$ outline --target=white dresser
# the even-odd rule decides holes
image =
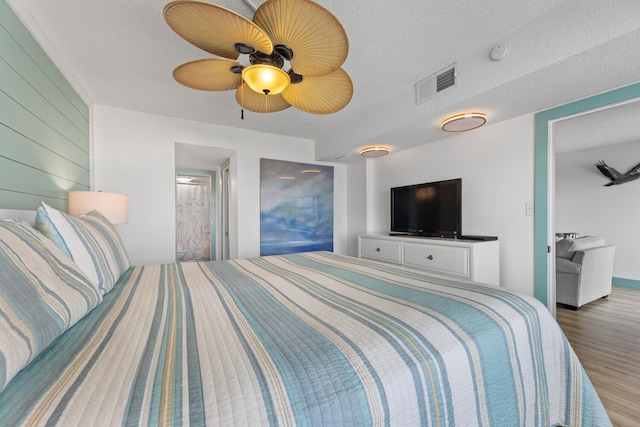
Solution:
[[[499,286],[499,244],[498,240],[488,241],[478,241],[438,238],[430,238],[406,236],[391,236],[383,234],[368,234],[359,236],[359,257],[378,260],[429,271],[435,274],[463,280]]]

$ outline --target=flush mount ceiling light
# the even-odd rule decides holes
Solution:
[[[461,113],[448,117],[441,122],[440,126],[443,131],[452,132],[459,132],[471,130],[479,127],[485,124],[487,120],[487,116],[483,113],[477,112],[472,112],[470,113]]]
[[[390,153],[390,148],[385,146],[369,146],[371,147],[366,147],[361,149],[359,153],[360,153],[361,156],[366,157],[381,157],[386,155]]]
[[[223,91],[236,89],[236,100],[242,107],[255,112],[275,112],[293,106],[302,111],[317,114],[329,114],[339,111],[349,103],[353,94],[353,85],[348,75],[341,67],[348,55],[348,38],[340,22],[327,10],[310,0],[268,0],[257,9],[252,21],[226,8],[202,1],[190,0],[179,0],[168,3],[164,9],[164,17],[169,26],[186,41],[205,51],[220,57],[197,60],[180,65],[173,72],[174,79],[183,85],[195,89],[211,91]],[[240,55],[248,55],[249,66],[242,65],[238,60]],[[274,79],[266,81],[263,76],[267,70]],[[291,67],[287,72],[282,69],[287,64]]]

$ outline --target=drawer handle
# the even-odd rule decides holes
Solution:
[[[381,250],[379,247],[375,249],[377,251],[375,252],[380,252]]]
[[[429,260],[433,260],[434,259],[433,255],[428,255],[430,256],[427,256],[428,261]]]

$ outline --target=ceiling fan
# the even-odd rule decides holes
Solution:
[[[299,110],[316,114],[329,114],[339,111],[349,103],[353,94],[353,86],[349,76],[341,67],[348,54],[348,41],[346,33],[338,20],[326,9],[310,0],[268,0],[257,9],[252,21],[224,7],[198,0],[177,0],[167,4],[163,12],[166,22],[178,35],[197,47],[220,57],[195,60],[178,66],[173,72],[174,79],[183,85],[199,90],[220,91],[236,89],[236,101],[245,109],[255,112],[274,112],[284,110],[292,105]],[[239,55],[248,55],[249,65],[244,65],[238,61]],[[291,67],[287,72],[282,69],[287,63]]]

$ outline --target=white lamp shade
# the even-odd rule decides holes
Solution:
[[[70,215],[75,216],[88,212],[92,210],[96,210],[106,217],[112,223],[128,223],[128,195],[116,193],[81,191],[76,191],[68,193],[68,210]]]

